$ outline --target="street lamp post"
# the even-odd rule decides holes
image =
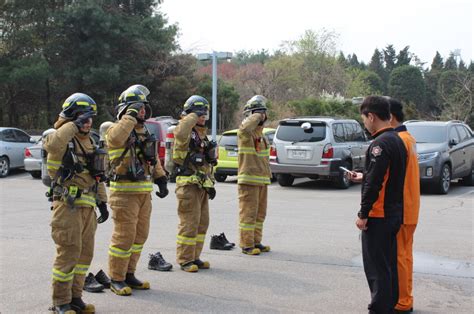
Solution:
[[[197,59],[201,61],[212,60],[212,129],[211,131],[213,140],[216,141],[217,123],[217,59],[229,60],[233,57],[231,52],[218,52],[214,51],[211,53],[202,53],[197,55]]]

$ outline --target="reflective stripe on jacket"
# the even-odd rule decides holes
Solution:
[[[265,185],[270,184],[271,173],[269,163],[269,156],[270,146],[268,140],[263,134],[263,126],[258,126],[261,120],[261,116],[259,113],[255,113],[243,121],[238,132],[238,184],[261,185]]]

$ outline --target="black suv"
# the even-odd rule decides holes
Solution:
[[[474,139],[472,130],[464,123],[460,121],[424,121],[412,120],[404,123],[417,142],[417,149],[421,183],[427,186],[433,191],[440,194],[447,194],[450,188],[451,180],[461,178],[465,185],[473,185],[474,153]]]

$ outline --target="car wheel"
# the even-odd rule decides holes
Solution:
[[[462,178],[462,184],[466,186],[473,186],[474,184],[474,174],[472,170],[471,169],[471,173],[468,175]]]
[[[30,173],[32,177],[36,179],[40,179],[41,177],[41,171],[31,171]]]
[[[272,174],[271,181],[272,182],[276,182],[277,181],[277,177],[276,174]]]
[[[293,183],[295,178],[291,175],[287,174],[277,174],[277,180],[279,184],[279,185],[284,187],[291,186]]]
[[[10,172],[10,168],[9,159],[6,157],[0,157],[0,178],[2,178],[8,176],[9,172]]]
[[[347,177],[345,172],[344,171],[339,169],[339,175],[336,179],[335,182],[335,186],[340,189],[347,189],[351,186],[351,182],[349,178]],[[350,170],[352,170],[352,166],[348,162],[344,162],[341,166],[346,168]]]
[[[436,193],[441,194],[447,194],[449,190],[451,182],[451,170],[449,165],[448,164],[444,164],[441,170],[439,181],[436,184],[435,189]]]
[[[225,182],[225,181],[227,177],[227,175],[221,174],[216,174],[218,173],[214,174],[214,179],[215,177],[216,181],[221,182]]]

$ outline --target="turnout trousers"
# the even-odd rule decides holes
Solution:
[[[208,195],[206,191],[195,184],[178,186],[175,191],[178,202],[178,211],[179,221],[177,239],[177,261],[180,265],[195,261],[199,259],[202,251],[206,234],[209,224],[209,212]]]
[[[362,231],[362,252],[364,269],[371,294],[371,301],[368,307],[370,313],[375,313],[379,314],[392,313],[395,306],[398,300],[398,283],[397,260],[397,233],[400,228],[401,222],[401,217],[379,218],[368,217],[367,230]]]
[[[132,193],[112,191],[109,200],[114,224],[111,242],[109,248],[109,274],[112,280],[117,281],[124,281],[127,273],[135,273],[137,264],[139,260],[144,244],[148,238],[152,206],[150,193]]]
[[[398,302],[395,308],[398,310],[402,310],[406,311],[413,308],[413,239],[416,226],[415,224],[402,224],[397,235],[397,256],[399,292]]]
[[[267,185],[256,185],[238,184],[239,204],[239,219],[240,241],[240,248],[249,248],[253,247],[257,244],[261,244],[263,233],[263,224],[265,220],[267,209]]]
[[[86,275],[93,257],[95,232],[97,228],[96,215],[93,206],[77,206],[73,209],[65,203],[61,201],[54,201],[51,224],[51,234],[56,246],[56,254],[52,271],[52,300],[54,306],[69,304],[73,298],[78,298],[82,297],[82,291]]]

